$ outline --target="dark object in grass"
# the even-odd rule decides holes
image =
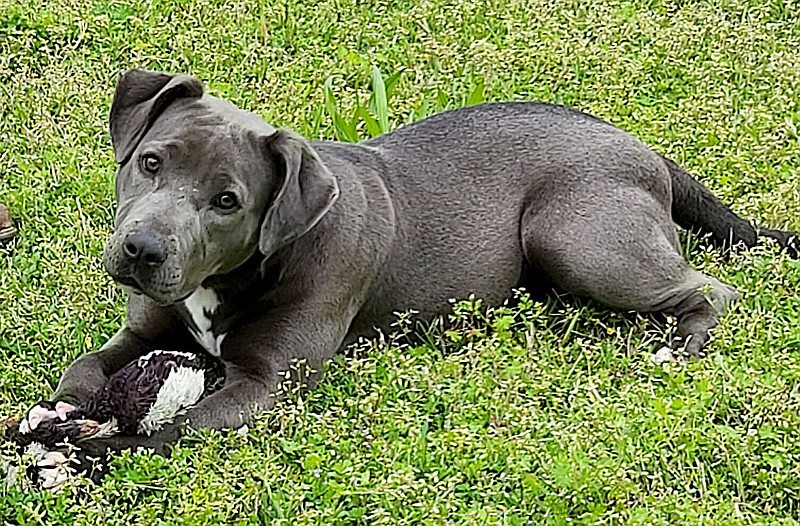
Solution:
[[[205,391],[209,377],[207,359],[196,353],[166,351],[154,351],[126,365],[111,377],[105,385],[82,403],[75,407],[65,404],[40,405],[44,411],[56,412],[57,418],[24,419],[17,428],[10,430],[9,438],[23,448],[37,442],[50,450],[66,443],[77,444],[90,439],[105,438],[119,434],[141,434],[148,435],[168,424],[199,400]]]
[[[12,239],[16,236],[17,230],[6,207],[0,204],[0,243],[3,243]]]

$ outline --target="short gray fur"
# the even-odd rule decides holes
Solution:
[[[706,234],[714,244],[753,246],[760,234],[771,237],[796,254],[793,232],[756,229],[728,209],[678,165],[661,157],[628,133],[591,116],[556,105],[533,103],[486,104],[440,114],[363,143],[310,142],[288,130],[276,130],[259,118],[203,93],[202,83],[189,76],[132,70],[119,77],[111,113],[111,133],[118,163],[116,229],[106,248],[104,262],[109,273],[130,291],[126,324],[104,348],[80,357],[66,371],[53,398],[76,403],[93,391],[120,367],[155,348],[199,350],[193,318],[181,302],[201,286],[214,290],[220,304],[208,313],[214,336],[224,334],[220,355],[226,369],[225,387],[204,399],[174,426],[152,436],[114,437],[101,447],[162,446],[180,435],[181,423],[204,428],[235,428],[273,406],[278,388],[294,359],[304,360],[314,372],[299,379],[313,385],[324,363],[347,343],[389,328],[396,312],[415,308],[423,319],[448,312],[450,299],[476,295],[492,303],[501,302],[516,287],[558,287],[620,309],[670,313],[678,318],[676,346],[690,355],[699,355],[719,317],[739,295],[733,288],[692,269],[682,257],[674,223]],[[216,195],[234,191],[242,207],[227,212],[213,205]],[[142,156],[149,153],[160,157],[154,175],[146,173]]]

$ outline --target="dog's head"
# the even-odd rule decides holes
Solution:
[[[110,128],[118,169],[116,183],[117,209],[114,234],[105,246],[104,265],[113,278],[130,291],[145,294],[160,304],[172,304],[189,296],[209,277],[231,272],[259,251],[266,257],[313,228],[332,206],[339,192],[336,180],[307,141],[293,132],[275,129],[258,117],[205,93],[201,82],[190,76],[133,70],[120,75],[111,109]]]

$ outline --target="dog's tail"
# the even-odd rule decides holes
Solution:
[[[798,254],[797,236],[795,232],[761,228],[757,228],[736,214],[678,164],[662,156],[671,174],[673,195],[672,213],[673,221],[681,227],[699,234],[708,236],[711,243],[726,250],[736,246],[752,247],[756,245],[759,237],[768,237],[775,240],[795,258]]]

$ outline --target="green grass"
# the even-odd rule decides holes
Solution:
[[[21,238],[9,249],[0,249],[0,416],[17,415],[52,389],[65,366],[79,354],[101,345],[123,321],[123,298],[100,268],[100,253],[112,226],[114,164],[105,125],[116,72],[134,66],[193,73],[206,81],[212,92],[314,139],[366,137],[441,110],[487,100],[542,100],[566,103],[612,121],[683,164],[740,213],[761,224],[800,226],[800,73],[800,26],[796,4],[778,0],[665,1],[427,0],[228,1],[0,0],[0,198],[21,223]],[[670,330],[657,320],[571,300],[524,304],[483,314],[468,301],[455,306],[456,329],[443,334],[430,330],[426,345],[407,346],[392,338],[368,342],[333,361],[319,390],[260,419],[244,437],[233,432],[201,433],[182,440],[171,459],[139,453],[120,456],[102,486],[81,485],[55,495],[0,488],[0,518],[19,524],[795,524],[800,512],[800,298],[800,265],[766,247],[725,259],[692,242],[691,263],[742,290],[744,298],[716,331],[706,360],[666,369],[649,363],[649,348]]]

